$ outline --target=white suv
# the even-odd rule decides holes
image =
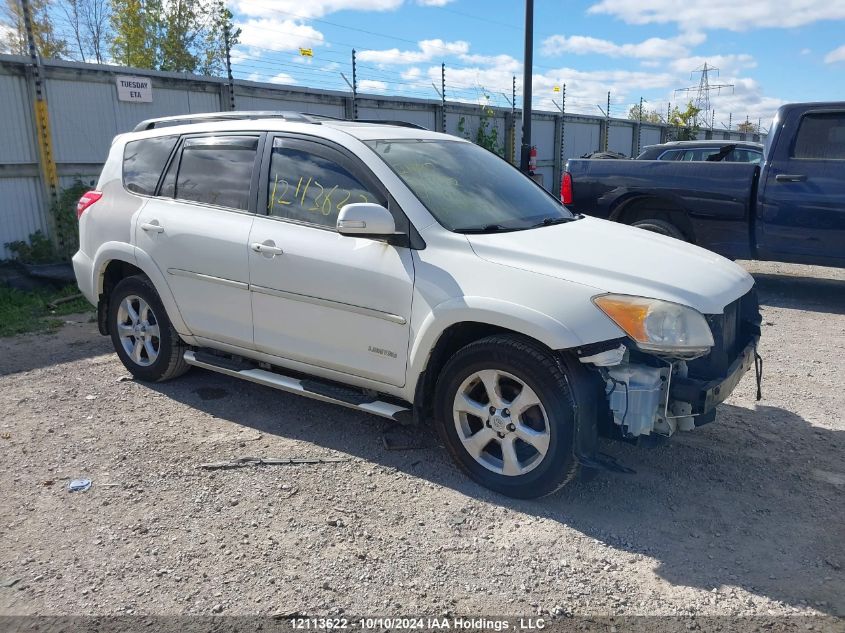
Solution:
[[[532,498],[553,492],[571,480],[580,468],[625,470],[596,449],[598,435],[653,441],[713,420],[716,408],[758,358],[759,314],[751,276],[730,261],[689,244],[611,222],[573,215],[548,193],[497,156],[465,140],[401,124],[340,121],[312,115],[244,112],[154,119],[115,139],[96,189],[79,202],[80,251],[72,258],[80,290],[97,307],[100,332],[110,335],[119,358],[137,379],[168,380],[195,366],[405,422],[434,426],[454,459],[479,483],[507,495]]]

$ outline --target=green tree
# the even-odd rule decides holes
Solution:
[[[202,28],[198,19],[205,7],[195,0],[172,0],[164,5],[162,21],[164,27],[161,45],[159,69],[164,71],[183,72],[194,72],[199,62],[197,51],[197,41],[202,39]]]
[[[126,66],[151,69],[158,69],[163,28],[162,21],[162,0],[113,0],[112,4],[111,23],[113,34],[110,47],[111,56],[116,64]]]
[[[224,0],[112,0],[112,26],[114,33],[111,48],[112,57],[120,64],[165,71],[207,74],[221,74],[225,68],[225,31],[228,26],[230,34],[230,47],[237,43],[241,31],[234,27],[232,14],[226,6]]]
[[[671,111],[669,123],[673,126],[674,132],[675,140],[692,140],[696,139],[700,128],[697,122],[697,118],[702,109],[694,106],[691,100],[683,111],[676,106]]]
[[[646,110],[644,106],[642,109],[642,122],[647,123],[662,123],[662,118],[655,110]],[[641,106],[639,104],[635,104],[630,109],[628,113],[628,120],[638,121],[640,117],[640,110]]]
[[[37,53],[44,58],[62,58],[68,56],[68,43],[56,32],[51,15],[52,6],[50,0],[29,0],[33,34]],[[2,22],[0,26],[0,50],[5,50],[12,54],[25,55],[29,54],[22,7],[19,0],[4,0],[2,11]]]

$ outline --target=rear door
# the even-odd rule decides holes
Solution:
[[[789,261],[827,263],[827,261],[845,257],[845,146],[845,110],[811,111],[787,117],[776,147],[771,148],[758,208],[757,237],[759,256],[766,259],[785,259]]]
[[[252,319],[249,286],[248,238],[254,218],[258,154],[262,134],[237,133],[233,134],[192,135],[183,138],[167,169],[157,197],[151,198],[138,215],[135,234],[136,246],[149,254],[167,280],[183,319],[194,335],[243,347],[252,347]]]
[[[398,229],[407,231],[408,221],[370,171],[356,158],[337,147],[313,140],[279,135],[266,143],[261,197],[264,214],[257,215],[251,231],[249,258],[255,345],[258,350],[295,361],[399,386],[404,386],[414,274],[410,248],[378,239],[340,235],[335,229],[339,210],[349,202],[375,202],[388,207],[393,213]]]

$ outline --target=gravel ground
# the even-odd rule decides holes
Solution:
[[[264,614],[281,613],[393,615],[419,613],[596,615],[619,614],[748,615],[845,614],[845,488],[843,396],[845,360],[845,270],[748,262],[759,283],[765,325],[761,352],[765,360],[764,400],[755,403],[753,377],[746,376],[713,423],[652,450],[607,442],[603,449],[637,471],[637,475],[603,475],[536,502],[515,501],[495,495],[467,480],[449,461],[429,431],[388,426],[380,419],[199,370],[171,383],[152,385],[133,382],[87,315],[76,316],[57,333],[0,340],[0,614]],[[347,461],[205,471],[198,464],[244,456],[313,458],[333,456]],[[67,482],[81,476],[94,480],[88,492],[68,493]]]

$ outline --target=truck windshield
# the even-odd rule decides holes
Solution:
[[[472,143],[444,140],[402,140],[370,140],[366,142],[403,181],[426,207],[439,223],[449,230],[462,233],[488,233],[521,230],[565,222],[575,217],[552,196],[508,163],[491,152]]]

